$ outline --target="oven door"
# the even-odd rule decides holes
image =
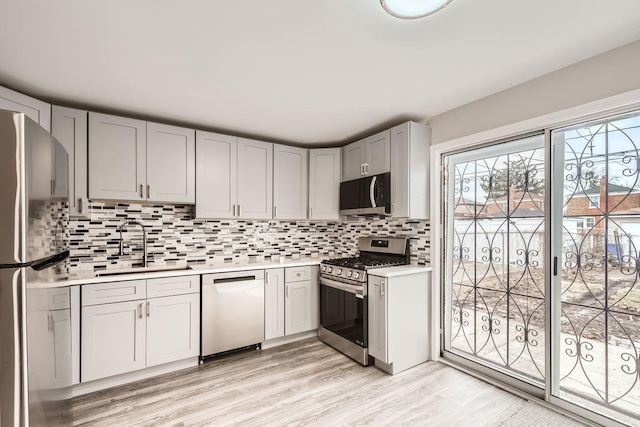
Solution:
[[[367,348],[368,342],[367,307],[367,297],[365,292],[366,286],[355,286],[320,276],[320,323],[322,327],[363,348]]]

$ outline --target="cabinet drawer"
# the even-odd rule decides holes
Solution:
[[[312,271],[311,266],[305,266],[303,267],[293,267],[285,269],[285,282],[289,283],[290,282],[306,281],[311,279],[311,275]]]
[[[48,310],[61,310],[70,308],[70,291],[69,287],[64,287],[62,288],[56,288],[48,290]]]
[[[195,275],[193,276],[185,276],[164,278],[152,279],[147,280],[147,297],[151,298],[185,294],[198,293],[200,289],[200,275]]]
[[[82,285],[81,305],[84,306],[94,305],[117,302],[131,301],[146,298],[146,280],[129,281],[86,285]]]

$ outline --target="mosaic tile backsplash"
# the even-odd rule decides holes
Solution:
[[[430,255],[429,222],[421,220],[389,219],[382,217],[358,217],[345,221],[230,220],[195,220],[191,218],[191,206],[171,205],[149,205],[93,202],[90,206],[90,218],[72,218],[69,223],[70,271],[136,267],[142,265],[142,233],[139,226],[130,225],[123,231],[124,255],[119,255],[119,228],[125,220],[136,220],[145,225],[147,231],[149,262],[158,265],[178,263],[247,262],[257,262],[277,260],[282,256],[288,259],[311,257],[320,258],[350,256],[357,253],[357,237],[362,236],[404,236],[411,237],[410,249],[411,263],[422,265],[429,263]]]

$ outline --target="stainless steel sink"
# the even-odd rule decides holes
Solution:
[[[127,268],[97,272],[96,277],[112,276],[117,275],[146,273],[159,272],[182,271],[191,270],[191,267],[187,265],[183,265],[179,266],[157,266],[141,267]]]

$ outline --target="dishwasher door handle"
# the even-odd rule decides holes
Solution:
[[[245,281],[251,281],[256,280],[256,276],[243,276],[239,277],[234,277],[224,278],[214,279],[213,282],[214,284],[223,283],[227,283]]]

